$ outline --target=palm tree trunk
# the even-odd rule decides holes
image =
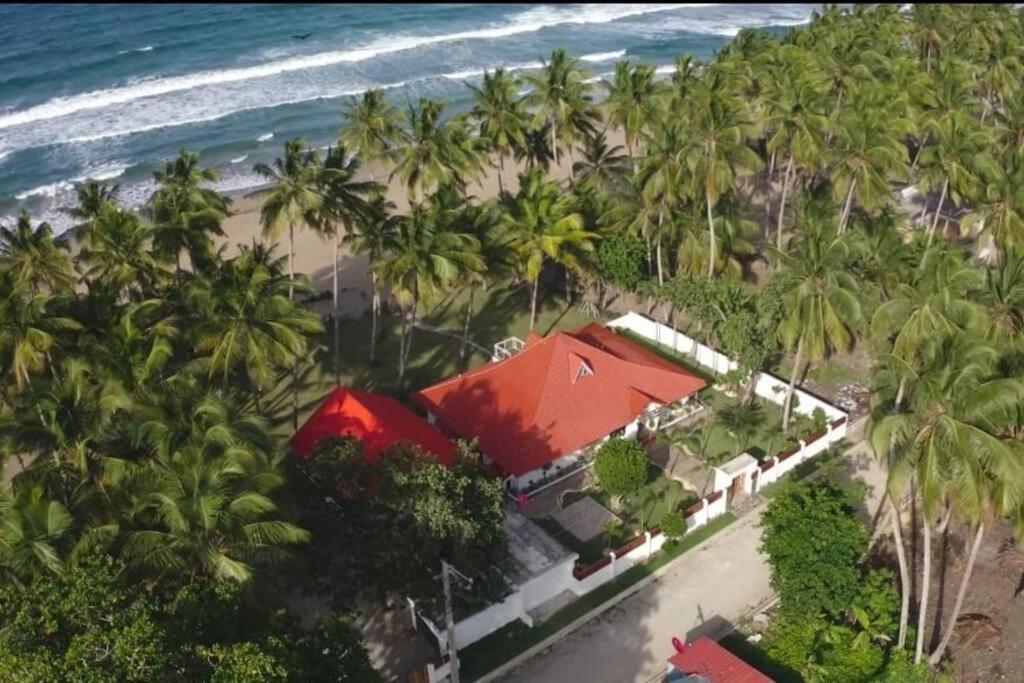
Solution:
[[[915,156],[912,162],[911,171],[911,178],[917,169],[921,154],[927,143],[929,135],[928,133],[925,133],[915,154]]]
[[[899,410],[903,401],[904,396],[906,388],[907,380],[906,376],[901,377],[899,385],[897,394],[895,400],[894,406],[895,412]]]
[[[929,517],[927,511],[922,511],[922,521],[924,529],[923,538],[923,548],[922,552],[923,558],[922,581],[921,593],[919,602],[914,664],[920,663],[922,658],[931,576],[931,539],[932,531]]]
[[[852,202],[857,182],[857,178],[854,178],[851,183],[845,202],[843,211],[841,217],[838,233],[841,235],[844,234],[847,224],[852,206]]]
[[[408,323],[406,311],[401,310],[401,323],[400,344],[398,356],[398,366],[397,389],[400,393],[404,379],[405,363],[405,348],[407,340],[407,331]]]
[[[713,278],[714,274],[716,258],[716,243],[710,194],[706,192],[707,208],[707,214],[709,233],[709,263],[707,276],[709,280]]]
[[[664,285],[663,267],[662,258],[662,230],[661,232],[663,216],[659,214],[658,225],[659,223],[659,229],[656,244],[656,251],[657,269],[659,285]]]
[[[946,198],[949,184],[949,178],[947,177],[944,181],[938,204],[935,211],[931,224],[928,231],[928,237],[926,249],[930,248],[941,212]]]
[[[289,286],[289,299],[294,301],[294,293],[293,289],[294,281],[294,231],[293,224],[289,221],[289,243],[288,264]]]
[[[574,174],[574,161],[573,146],[571,142],[568,146],[569,169],[569,173],[570,183],[574,183],[575,179]]]
[[[777,248],[781,250],[782,246],[782,239],[784,219],[784,215],[792,170],[794,162],[792,156],[789,159],[784,175],[783,185],[779,209],[777,226],[776,243]]]
[[[949,618],[945,632],[938,646],[931,654],[928,661],[931,666],[937,665],[941,660],[956,627],[956,622],[961,611],[966,592],[978,554],[985,530],[985,523],[979,523],[977,527],[974,540],[965,570],[960,585],[952,613]]]
[[[504,151],[499,154],[498,178],[499,192],[499,196],[504,195],[504,179],[503,175],[504,169]]]
[[[334,234],[334,264],[332,276],[333,336],[333,363],[336,381],[336,386],[340,386],[339,337],[339,284],[338,279],[340,246],[339,244],[340,236],[336,225],[335,227]]]
[[[474,287],[470,285],[469,290],[464,323],[464,327],[461,342],[459,355],[460,361],[464,361],[469,331],[470,320],[472,315],[473,305]]]
[[[539,273],[534,279],[533,284],[531,300],[530,331],[534,329],[535,325],[537,300],[539,280]]]
[[[905,550],[902,537],[902,527],[898,508],[891,495],[887,494],[889,508],[898,563],[901,592],[901,603],[899,631],[897,647],[901,649],[905,646],[909,619],[910,587],[909,572]]]
[[[557,167],[558,162],[557,151],[557,128],[556,124],[553,119],[551,122],[551,145],[552,159]]]
[[[377,283],[377,274],[371,271],[371,285],[372,289],[371,312],[372,317],[371,324],[370,357],[371,367],[375,361],[376,344],[378,332],[380,305],[380,296]]]
[[[791,414],[792,403],[796,382],[799,375],[800,367],[803,359],[804,339],[803,333],[799,338],[798,344],[790,381],[784,405],[783,420],[783,431],[787,433]]]

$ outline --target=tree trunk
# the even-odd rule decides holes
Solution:
[[[797,351],[786,397],[784,404],[783,425],[783,431],[788,433],[788,428],[791,415],[792,405],[792,399],[795,391],[795,387],[803,357],[804,338],[802,333],[798,342]]]
[[[914,663],[920,663],[922,658],[928,607],[929,593],[931,577],[931,540],[932,530],[927,511],[922,510],[922,521],[924,529],[923,538],[923,548],[922,553],[923,557],[922,584],[918,610],[918,619],[916,639]]]
[[[504,168],[504,152],[499,153],[498,180],[499,190],[499,196],[502,196],[504,193],[504,180],[503,176]]]
[[[894,405],[894,410],[898,412],[902,404],[906,388],[907,380],[906,376],[901,377]]]
[[[937,225],[947,194],[949,183],[949,178],[947,177],[944,181],[938,204],[935,211],[931,224],[928,231],[928,238],[926,248],[926,250],[931,247]],[[923,265],[924,259],[923,258],[922,263]]]
[[[853,178],[844,204],[844,208],[841,217],[838,233],[841,235],[845,233],[846,228],[852,206],[852,202],[857,182],[857,178]]]
[[[408,317],[406,311],[402,310],[400,314],[401,318],[400,344],[398,356],[398,366],[397,389],[400,393],[404,381],[405,361],[405,348],[407,341],[407,337]]]
[[[375,361],[376,344],[378,333],[380,306],[380,296],[377,283],[377,274],[371,271],[371,285],[372,289],[371,312],[372,316],[371,325],[370,356],[370,364],[373,365]]]
[[[334,264],[332,276],[333,334],[333,363],[336,381],[336,386],[340,386],[340,368],[339,351],[340,347],[339,336],[339,285],[338,278],[340,246],[340,235],[336,225],[334,232]]]
[[[789,187],[791,175],[793,168],[794,162],[792,157],[790,157],[785,171],[779,209],[777,226],[776,245],[778,249],[782,250],[782,240],[784,220],[784,215]]]
[[[659,285],[664,285],[662,254],[662,241],[660,231],[656,243],[656,251],[657,269]],[[661,219],[659,217],[659,224]]]
[[[961,611],[966,592],[978,554],[985,530],[985,524],[979,522],[968,560],[959,588],[956,600],[944,634],[938,646],[929,657],[929,664],[934,667],[940,662],[956,627],[956,622]]]
[[[916,171],[919,161],[921,154],[927,143],[928,137],[928,133],[925,134],[921,141],[912,163],[911,170],[911,179]]]
[[[534,278],[531,301],[530,332],[534,329],[535,325],[537,300],[539,280],[539,274]]]
[[[902,537],[902,527],[898,508],[891,495],[887,494],[898,564],[901,589],[901,603],[899,631],[897,647],[901,649],[905,646],[908,626],[910,597],[911,590],[906,555]]]
[[[574,165],[574,159],[573,146],[571,142],[568,146],[569,172],[570,183],[573,184],[575,180],[573,167]]]
[[[459,354],[460,362],[464,361],[469,332],[470,320],[472,315],[473,305],[474,287],[470,286],[469,288],[464,325]]]
[[[553,162],[557,166],[558,162],[557,151],[557,127],[554,120],[552,120],[551,125],[551,149]]]
[[[289,221],[289,243],[288,264],[289,286],[289,300],[294,301],[294,225]]]
[[[707,208],[707,214],[709,233],[709,253],[708,280],[713,279],[714,275],[716,258],[716,243],[710,194],[706,192]]]

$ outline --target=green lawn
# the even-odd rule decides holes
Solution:
[[[650,340],[629,330],[621,329],[616,332],[622,336],[669,360],[706,381],[711,385],[716,381],[715,375],[707,368],[697,363],[687,355],[677,352],[668,347]]]
[[[622,498],[620,510],[616,511],[612,508],[610,496],[599,488],[566,494],[562,503],[566,506],[584,497],[591,497],[605,507],[616,512],[623,522],[616,533],[610,536],[603,534],[589,541],[582,543],[566,532],[551,518],[543,520],[544,528],[553,532],[560,541],[579,554],[581,564],[588,564],[600,559],[608,547],[614,548],[652,528],[658,526],[666,512],[684,509],[698,500],[697,494],[683,487],[680,482],[665,477],[661,469],[651,464],[648,470],[648,481],[639,491]]]
[[[736,520],[732,513],[727,512],[699,529],[683,537],[678,543],[659,552],[647,563],[634,566],[613,580],[599,587],[560,610],[543,623],[531,628],[519,621],[509,624],[459,652],[460,672],[464,681],[474,681],[565,627],[584,615],[704,541]]]
[[[344,385],[375,391],[394,392],[396,388],[400,322],[396,314],[384,314],[381,323],[381,332],[377,345],[377,362],[370,366],[369,355],[371,317],[368,313],[359,319],[343,319],[339,325],[340,349],[340,381]],[[529,328],[529,297],[526,287],[506,286],[474,291],[474,312],[470,324],[470,339],[488,350],[497,342],[510,336],[525,338]],[[417,328],[413,334],[412,348],[406,373],[406,392],[425,387],[489,360],[490,355],[469,347],[465,363],[459,363],[459,339]],[[327,331],[320,339],[320,346],[299,378],[299,423],[309,416],[335,384],[333,365],[331,324],[327,322]],[[592,321],[555,293],[549,291],[539,304],[536,331],[541,334],[578,327]],[[463,328],[468,291],[460,291],[455,295],[421,310],[420,314],[426,323],[460,335]],[[274,424],[286,436],[292,432],[291,376],[282,377],[276,389],[268,394],[267,401],[278,418]]]

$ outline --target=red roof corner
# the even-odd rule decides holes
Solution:
[[[397,443],[412,443],[437,457],[440,462],[448,465],[454,460],[455,446],[441,432],[396,400],[387,396],[339,386],[328,396],[314,413],[299,429],[289,443],[300,458],[307,457],[321,439],[329,437],[353,436],[363,441],[365,458],[376,459],[383,450]]]
[[[693,643],[686,646],[683,652],[676,654],[667,660],[676,670],[685,675],[700,675],[714,683],[774,683],[773,679],[763,674],[706,636],[702,636]]]

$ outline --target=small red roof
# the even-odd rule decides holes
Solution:
[[[682,653],[677,653],[669,659],[669,663],[684,675],[699,675],[714,683],[775,683],[772,679],[758,671],[706,636],[702,636],[692,644],[687,645]]]
[[[587,445],[631,423],[651,402],[668,404],[693,394],[706,386],[706,382],[656,354],[594,323],[568,333],[558,332],[544,338],[532,334],[523,350],[507,360],[492,362],[416,393],[413,398],[437,417],[440,424],[464,438],[479,437],[479,447],[508,474],[520,476]]]
[[[339,387],[328,396],[316,411],[300,428],[291,439],[291,446],[300,457],[306,457],[321,439],[328,437],[354,436],[364,443],[364,457],[375,459],[381,451],[396,443],[413,443],[436,456],[443,464],[451,464],[454,454],[454,445],[438,430],[394,399],[387,396],[343,387]]]

